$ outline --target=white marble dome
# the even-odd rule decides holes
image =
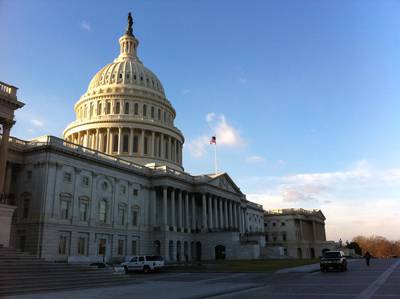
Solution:
[[[120,54],[114,61],[100,69],[91,80],[88,88],[75,105],[76,120],[68,125],[64,132],[64,139],[70,142],[114,156],[148,166],[166,165],[177,170],[183,170],[182,161],[182,150],[184,138],[180,130],[173,125],[176,114],[175,110],[166,97],[162,84],[155,74],[143,65],[137,55],[137,50],[139,42],[133,34],[130,24],[125,34],[119,39],[120,49]]]

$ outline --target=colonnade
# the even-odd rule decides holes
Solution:
[[[171,160],[179,164],[182,164],[182,143],[177,139],[169,135],[149,130],[118,127],[120,128],[99,128],[84,130],[65,137],[69,141],[83,146],[109,154],[126,155],[134,155],[156,157],[163,159]]]
[[[161,190],[162,194],[161,209],[161,218],[157,221],[157,209],[153,208],[152,222],[155,226],[160,225],[166,229],[172,231],[184,232],[201,231],[206,232],[211,231],[237,231],[241,230],[244,218],[241,212],[240,202],[208,193],[192,193],[187,191],[164,186]],[[153,207],[156,207],[156,198],[154,195],[154,202]]]

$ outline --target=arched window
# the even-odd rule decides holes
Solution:
[[[138,146],[139,148],[138,143],[138,137],[139,136],[135,135],[133,137],[133,152],[137,153],[138,151]]]
[[[143,117],[146,117],[147,115],[147,107],[144,103],[143,108]]]
[[[138,109],[139,111],[138,103],[135,103],[134,106],[134,114],[137,115],[138,115]]]
[[[129,145],[128,147],[129,141],[129,135],[125,134],[124,136],[123,134],[123,152],[127,153],[128,151]]]
[[[116,114],[120,114],[120,102],[117,102],[116,105],[115,112]]]
[[[108,102],[106,104],[106,114],[110,114],[111,110],[111,104],[112,103]]]
[[[129,102],[125,102],[125,114],[129,114]]]
[[[99,221],[103,223],[106,223],[107,221],[107,201],[104,199],[100,201],[99,210]]]

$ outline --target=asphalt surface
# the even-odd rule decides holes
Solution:
[[[6,298],[21,299],[74,298],[94,298],[98,299],[119,298],[189,298],[193,299],[198,298],[299,298],[311,299],[316,298],[354,298],[358,299],[379,298],[400,298],[400,258],[390,260],[371,260],[371,265],[368,269],[363,260],[358,260],[349,264],[349,270],[345,272],[275,273],[154,273],[146,275],[140,274],[131,274],[133,284],[111,287],[84,289],[26,295],[12,296]]]

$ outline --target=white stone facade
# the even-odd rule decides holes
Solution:
[[[281,209],[279,210],[272,210],[266,211],[264,215],[265,230],[265,238],[267,246],[264,250],[267,253],[264,255],[280,255],[284,257],[299,258],[316,258],[322,255],[323,250],[334,248],[334,242],[326,242],[325,227],[325,217],[320,210],[290,209]]]

